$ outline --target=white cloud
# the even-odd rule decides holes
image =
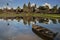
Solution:
[[[12,8],[8,6],[7,8],[10,9]],[[3,8],[3,9],[7,7],[5,6],[1,8]]]
[[[52,4],[46,3],[42,5],[44,6],[48,5],[50,9],[52,8],[51,5]]]
[[[32,2],[31,7],[36,5],[34,4],[36,3],[33,3]]]
[[[36,7],[38,8],[40,6],[37,5]]]
[[[1,10],[1,6],[0,8]]]
[[[33,3],[32,2],[31,7],[34,6],[35,6],[35,3]],[[36,7],[38,8],[40,6],[36,5]]]
[[[11,7],[8,7],[8,9],[11,9]]]

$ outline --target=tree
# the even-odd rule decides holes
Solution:
[[[8,8],[9,4],[8,2],[6,5],[6,10]]]
[[[38,10],[39,8],[39,11],[37,12],[44,13],[45,13],[45,7],[43,6],[39,6]]]
[[[0,13],[4,12],[2,11],[4,10],[0,9]]]
[[[32,5],[32,12],[35,12],[36,8],[36,3],[33,7]]]
[[[35,3],[35,7],[36,9],[36,5]]]
[[[9,4],[10,3],[7,3],[7,7]]]
[[[57,13],[57,9],[58,5],[54,6],[53,5],[52,11],[53,13]]]
[[[49,13],[49,6],[47,4],[45,7],[46,13]]]
[[[39,6],[39,8],[38,8],[41,14],[42,13],[48,13],[49,11],[49,6],[47,5],[45,6]]]
[[[49,6],[47,5],[45,6],[46,10],[49,10]]]
[[[39,8],[37,9],[41,10],[45,10],[45,7],[43,6],[39,6]]]
[[[58,9],[58,13],[60,13],[60,6]]]
[[[7,13],[8,9],[9,3],[6,3],[6,7],[5,10]]]

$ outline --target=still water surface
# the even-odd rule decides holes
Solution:
[[[56,33],[57,31],[58,33],[58,34],[55,39],[56,40],[60,40],[60,20],[58,19],[46,19],[37,18],[33,19],[28,19],[30,20],[26,19],[18,19],[20,20],[12,19],[14,20],[8,19],[9,20],[0,19],[0,40],[43,40],[43,39],[37,36],[32,30],[32,24],[34,24],[42,26],[51,30]],[[8,24],[9,24],[9,25],[8,26]]]

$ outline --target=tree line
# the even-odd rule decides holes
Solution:
[[[3,9],[5,10],[0,9],[0,12],[4,12],[2,11],[6,12],[6,11],[11,12],[22,13],[20,12],[29,13],[51,13],[49,14],[57,13],[55,14],[60,13],[60,6],[58,9],[58,5],[53,6],[51,9],[50,9],[48,5],[44,6],[40,6],[37,8],[36,4],[33,6],[32,7],[30,2],[29,1],[28,6],[25,4],[24,3],[23,8],[22,10],[19,6],[15,9],[11,8],[9,11],[8,8]],[[8,2],[7,5],[9,5]]]

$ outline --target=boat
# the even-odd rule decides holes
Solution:
[[[32,31],[37,35],[43,39],[46,40],[54,40],[54,39],[58,33],[59,32],[55,33],[52,31],[44,27],[36,25],[33,24],[32,27]]]

